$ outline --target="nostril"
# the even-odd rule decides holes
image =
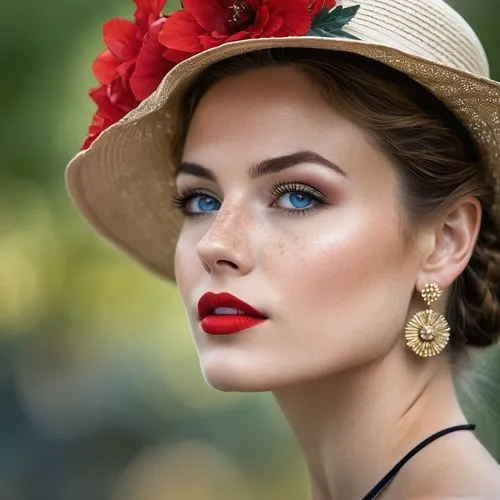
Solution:
[[[238,269],[238,267],[234,262],[227,260],[217,260],[216,264],[219,266],[225,266],[229,267],[233,269]]]

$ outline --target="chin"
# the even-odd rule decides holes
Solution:
[[[200,357],[200,363],[204,379],[208,385],[217,390],[224,392],[264,392],[272,390],[284,384],[283,376],[276,373],[267,373],[261,363],[254,363],[246,356],[223,356],[219,353],[212,352],[209,354],[204,352]]]
[[[283,364],[277,370],[277,363],[266,365],[262,363],[262,357],[253,360],[247,356],[238,356],[231,359],[229,356],[213,355],[216,353],[205,354],[199,357],[203,376],[207,384],[216,390],[224,392],[268,392],[303,383],[309,380],[323,377],[325,373],[317,373],[313,370],[308,370],[303,374],[294,369],[291,373]]]
[[[202,374],[207,384],[218,391],[227,392],[263,392],[271,389],[268,383],[264,383],[263,377],[256,376],[255,372],[237,367],[228,366],[228,363],[202,363]]]

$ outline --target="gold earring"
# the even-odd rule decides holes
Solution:
[[[437,283],[434,282],[426,284],[421,292],[422,298],[427,304],[427,309],[417,313],[412,317],[406,326],[405,331],[405,337],[407,346],[416,354],[421,357],[429,357],[434,356],[442,352],[448,343],[450,334],[450,328],[446,319],[444,316],[430,309],[430,304],[438,300],[442,293]]]

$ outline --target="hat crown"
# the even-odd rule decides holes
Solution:
[[[344,29],[364,41],[389,46],[429,60],[489,78],[489,65],[484,49],[476,34],[469,24],[449,5],[443,0],[343,0],[340,4],[344,6],[360,5],[360,9],[354,18]]]

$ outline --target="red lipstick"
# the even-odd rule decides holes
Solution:
[[[228,293],[222,293],[218,294],[210,293],[205,293],[198,302],[198,311],[201,322],[201,326],[204,332],[211,335],[228,335],[257,326],[267,320],[267,317],[246,303],[234,296]]]

